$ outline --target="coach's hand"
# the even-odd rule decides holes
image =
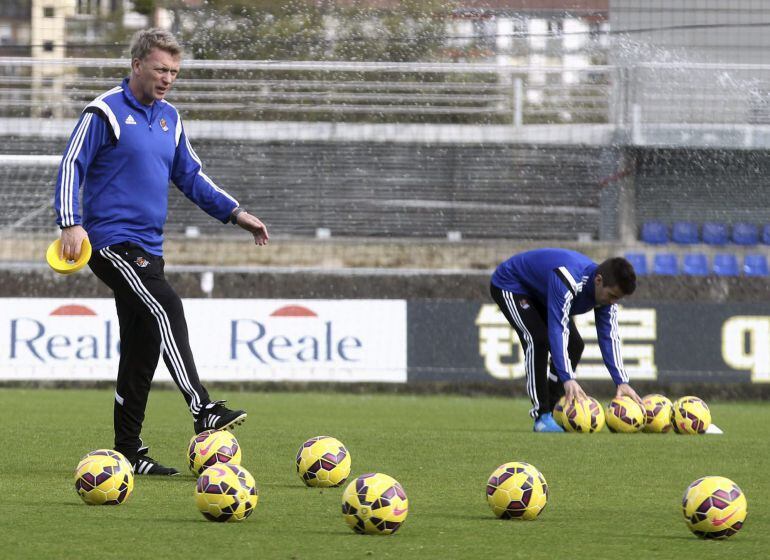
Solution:
[[[574,399],[578,401],[581,401],[587,398],[586,394],[579,384],[574,380],[569,380],[564,382],[565,395],[567,402]]]
[[[622,383],[617,386],[616,397],[617,398],[624,396],[627,396],[631,398],[641,406],[644,406],[642,400],[630,385],[626,383]]]
[[[75,225],[61,229],[61,243],[59,257],[65,260],[74,261],[80,257],[83,240],[87,239],[88,235],[84,228],[80,225]]]
[[[265,246],[270,238],[266,227],[262,221],[245,211],[238,214],[237,219],[237,225],[253,234],[255,245]]]

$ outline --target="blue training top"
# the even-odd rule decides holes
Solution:
[[[594,282],[598,265],[581,253],[563,249],[539,249],[514,255],[499,265],[492,276],[491,282],[496,287],[512,293],[527,296],[540,303],[547,310],[547,326],[551,357],[557,374],[562,382],[575,377],[567,351],[570,317],[594,309],[595,319],[599,345],[604,362],[616,384],[627,383],[628,378],[623,365],[618,324],[618,308],[615,304],[596,307]]]
[[[168,209],[168,185],[171,180],[186,196],[207,213],[225,223],[238,202],[213,182],[202,170],[202,164],[187,138],[178,112],[174,106],[164,100],[154,102],[149,106],[139,103],[131,92],[126,77],[121,84],[96,98],[85,108],[71,136],[60,164],[54,200],[58,226],[65,227],[82,224],[88,235],[94,251],[121,242],[134,242],[152,254],[162,256],[163,231]],[[82,217],[78,195],[81,183],[83,187]]]

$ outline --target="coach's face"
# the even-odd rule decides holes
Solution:
[[[603,277],[598,273],[595,278],[595,299],[597,307],[615,304],[622,299],[625,295],[622,291],[619,286],[604,286]]]
[[[170,90],[179,72],[180,64],[180,57],[159,49],[154,49],[143,59],[136,58],[132,60],[132,74],[130,80],[130,84],[132,92],[139,102],[146,105],[150,105],[155,101],[161,101]]]

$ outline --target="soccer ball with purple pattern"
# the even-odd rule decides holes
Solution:
[[[689,485],[684,495],[682,505],[683,514],[688,528],[697,536],[706,539],[725,539],[737,533],[743,526],[747,513],[747,502],[745,496],[739,487],[730,479],[719,476],[707,476],[698,479]]]
[[[566,396],[562,396],[559,400],[554,406],[552,413],[553,418],[560,426],[564,427],[564,409],[567,405]]]
[[[658,394],[650,394],[643,397],[643,402],[645,413],[645,423],[642,431],[649,433],[665,433],[671,430],[672,426],[673,410],[672,402],[665,396]]]
[[[492,473],[487,482],[486,489],[487,502],[496,516],[502,519],[514,519],[531,520],[537,518],[546,506],[549,494],[548,487],[545,479],[540,471],[530,464],[523,462],[509,462],[500,466]]]
[[[368,473],[358,477],[347,486],[342,496],[342,513],[347,524],[356,533],[365,534],[389,535],[395,533],[402,525],[408,514],[409,502],[405,492],[400,483],[388,475],[381,473]]]
[[[188,464],[191,472],[195,475],[199,475],[207,468],[217,463],[225,463],[240,464],[242,455],[241,449],[236,438],[228,430],[206,430],[192,437],[188,447]]]
[[[605,426],[605,416],[604,409],[596,399],[589,397],[580,401],[573,399],[568,402],[565,397],[562,397],[554,408],[554,418],[567,432],[588,433],[599,432]]]
[[[195,493],[196,505],[205,518],[211,521],[224,522],[242,521],[251,515],[258,502],[258,492],[253,476],[241,466],[229,463],[219,463],[205,469],[198,478]]]
[[[629,433],[639,432],[643,427],[645,423],[645,413],[641,406],[629,396],[623,396],[612,399],[607,408],[606,413],[606,422],[608,427],[612,432]]]
[[[351,456],[345,446],[338,440],[329,436],[316,436],[305,441],[299,449],[296,458],[296,469],[299,476],[308,486],[317,487],[333,487],[341,485],[349,476],[351,468]]]
[[[704,401],[697,397],[693,396],[685,396],[675,401],[673,405],[673,428],[676,433],[692,435],[705,433],[711,423],[711,416],[709,408]]]
[[[87,505],[120,505],[128,499],[132,492],[134,484],[133,468],[124,455],[116,451],[107,449],[101,449],[90,452],[83,457],[76,468],[74,476],[74,485],[78,494]]]

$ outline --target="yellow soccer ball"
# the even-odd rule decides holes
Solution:
[[[599,432],[605,426],[605,414],[603,408],[599,402],[592,397],[579,401],[574,399],[568,402],[563,396],[564,403],[562,404],[561,419],[561,425],[567,432],[587,433]],[[558,403],[562,403],[561,399]]]
[[[649,433],[665,433],[671,430],[672,426],[673,410],[672,402],[665,396],[658,394],[651,394],[643,397],[643,401],[645,412],[645,423],[642,431]]]
[[[509,462],[499,466],[487,480],[486,491],[487,502],[495,515],[502,519],[512,519],[531,520],[537,518],[546,506],[548,499],[548,487],[545,479],[538,469],[526,462]]]
[[[241,466],[229,463],[218,463],[204,470],[199,476],[196,484],[195,497],[196,505],[205,518],[211,521],[224,522],[242,521],[251,515],[258,502],[258,492],[253,476]]]
[[[681,434],[704,434],[711,424],[711,416],[709,408],[704,401],[697,397],[693,396],[685,396],[675,401],[673,405],[673,428],[676,433]]]
[[[554,419],[560,426],[564,427],[564,409],[567,405],[567,401],[566,396],[562,396],[559,400],[554,407],[552,414]]]
[[[682,504],[684,518],[689,529],[696,535],[705,539],[725,539],[737,533],[743,526],[747,513],[747,502],[745,496],[739,487],[730,479],[719,476],[707,476],[698,479],[689,485],[685,492]]]
[[[633,433],[640,431],[644,425],[645,421],[645,414],[641,406],[631,398],[626,395],[621,397],[612,399],[607,408],[606,413],[606,422],[608,427],[612,432]]]
[[[133,468],[124,455],[116,451],[108,449],[100,449],[91,452],[84,456],[77,466],[74,475],[74,485],[78,494],[87,505],[119,505],[125,502],[132,493],[134,484]]]
[[[318,436],[309,439],[302,444],[297,453],[296,460],[296,471],[305,484],[312,487],[333,487],[341,485],[349,476],[351,468],[351,457],[346,447],[338,440],[329,436]]]
[[[195,475],[199,475],[207,468],[218,463],[229,463],[238,465],[241,463],[242,453],[238,441],[232,433],[226,430],[207,430],[192,437],[188,446],[188,465],[191,472]]]
[[[383,473],[368,473],[360,476],[351,482],[345,489],[342,499],[342,513],[346,523],[356,533],[365,534],[389,535],[394,533],[401,527],[408,515],[409,503],[407,496],[400,483],[393,478]]]

